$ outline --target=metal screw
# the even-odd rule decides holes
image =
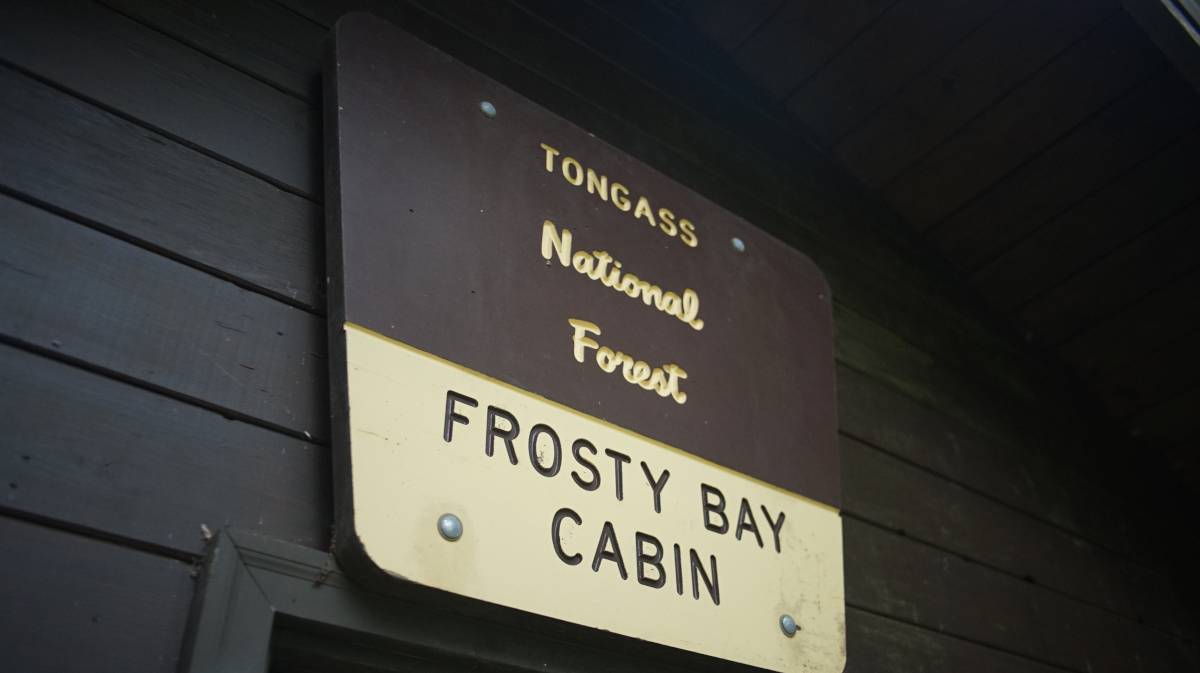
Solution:
[[[788,638],[792,637],[800,630],[792,615],[785,614],[780,617],[779,622],[782,631]]]
[[[745,243],[739,237],[735,237],[731,239],[732,246],[738,253],[744,252],[746,248]]]
[[[493,103],[486,101],[482,101],[479,105],[480,109],[483,113],[483,114],[489,118],[495,118],[497,114],[497,110]]]
[[[457,515],[447,513],[440,516],[437,523],[438,530],[442,537],[449,541],[455,541],[461,538],[463,531],[463,524]]]

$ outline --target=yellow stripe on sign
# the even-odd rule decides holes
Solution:
[[[779,671],[840,672],[845,663],[841,520],[836,510],[733,471],[348,323],[346,331],[355,525],[368,556],[386,572],[423,585],[604,630]],[[440,537],[436,524],[442,513],[454,513],[463,522],[463,537],[451,542]],[[790,614],[801,628],[792,638],[783,634],[778,619]]]

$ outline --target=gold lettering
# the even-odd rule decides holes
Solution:
[[[622,372],[622,376],[628,381],[633,383],[630,377],[630,371],[634,363],[633,357],[623,352],[617,351],[616,355],[616,359],[620,361]]]
[[[593,268],[593,257],[588,253],[584,251],[576,251],[572,258],[572,265],[575,270],[580,273],[590,275]]]
[[[596,362],[599,367],[607,373],[611,373],[616,370],[620,363],[619,356],[623,354],[616,353],[611,349],[607,347],[600,347],[597,352],[596,357]]]
[[[689,247],[697,247],[698,243],[698,238],[695,232],[693,223],[686,219],[679,219],[680,236],[680,240]]]
[[[634,212],[634,216],[637,218],[645,217],[650,226],[654,227],[657,226],[653,213],[648,200],[644,195],[638,199]]]
[[[671,315],[676,316],[680,316],[680,297],[676,294],[672,292],[666,292],[663,296],[661,310]]]
[[[621,274],[621,262],[614,260],[613,263],[614,267],[607,277],[601,281],[606,287],[615,288],[620,284]]]
[[[703,329],[704,321],[698,317],[700,304],[698,293],[691,289],[684,289],[682,296],[673,292],[665,292],[662,288],[625,271],[621,262],[605,251],[597,250],[589,252],[581,250],[572,252],[573,236],[570,230],[565,228],[559,229],[551,220],[543,220],[540,254],[549,264],[556,256],[562,267],[570,266],[577,272],[633,299],[640,297],[646,306],[651,306],[688,324],[697,331]]]
[[[597,194],[603,200],[608,201],[608,177],[602,174],[597,174],[592,168],[586,169],[587,189],[589,193]]]
[[[603,278],[607,270],[608,263],[612,261],[612,257],[605,251],[595,251],[592,253],[596,256],[597,263],[596,267],[591,270],[587,275],[594,280],[599,280]]]
[[[624,212],[629,212],[632,205],[628,198],[629,190],[623,184],[613,181],[610,186],[611,201],[615,207]]]
[[[582,363],[585,361],[585,355],[587,347],[595,349],[600,346],[595,340],[587,336],[588,333],[599,335],[601,330],[595,323],[571,317],[568,321],[574,330],[572,338],[573,348],[573,355],[577,362]]]
[[[698,318],[699,306],[699,298],[697,293],[693,290],[689,288],[684,290],[682,298],[682,314],[678,317],[686,322],[698,331],[702,329],[704,324],[703,320]]]
[[[679,381],[687,378],[687,372],[677,365],[673,364],[668,364],[664,368],[668,373],[668,379],[666,387],[666,394],[669,394],[677,403],[684,404],[687,399],[687,394],[679,390]],[[665,396],[665,394],[659,393]]]
[[[674,213],[670,210],[666,208],[658,208],[658,217],[660,221],[659,226],[662,231],[669,236],[674,237],[677,232]]]
[[[566,182],[574,186],[586,186],[586,191],[604,201],[612,203],[614,207],[623,212],[630,213],[637,219],[642,219],[666,236],[677,237],[688,247],[698,247],[698,239],[695,224],[686,218],[678,217],[674,211],[668,208],[653,208],[649,196],[632,194],[628,187],[589,167],[585,167],[580,160],[564,154],[556,148],[544,142],[539,144],[544,152],[544,164],[546,171],[552,173],[558,170]]]
[[[571,255],[572,235],[570,231],[564,228],[560,234],[553,222],[544,219],[541,243],[541,254],[548,262],[556,253],[562,266],[569,266],[571,262]]]
[[[646,284],[639,279],[636,275],[632,274],[625,275],[617,289],[623,292],[628,296],[635,299],[642,291],[642,286]]]
[[[544,149],[546,154],[545,159],[545,167],[548,172],[553,172],[554,158],[560,154],[558,150],[545,143],[541,143],[540,146]]]
[[[652,367],[644,361],[639,360],[634,362],[628,371],[624,373],[626,380],[632,383],[640,385],[644,384],[650,377]]]
[[[648,381],[649,387],[646,389],[651,389],[661,396],[665,397],[670,394],[667,387],[667,375],[662,368],[655,368],[651,374],[650,380]]]
[[[584,174],[581,164],[575,159],[568,156],[564,156],[561,162],[562,173],[565,179],[571,184],[577,186],[582,185],[584,178]]]
[[[643,302],[648,306],[652,305],[662,311],[662,297],[663,291],[659,286],[653,285],[649,285],[648,287],[644,287],[642,292]]]
[[[677,404],[685,404],[688,395],[680,390],[680,381],[687,378],[687,372],[676,364],[668,364],[662,367],[654,367],[644,361],[635,359],[632,355],[600,345],[589,334],[601,335],[601,330],[595,323],[571,317],[568,321],[572,328],[572,349],[575,360],[580,363],[585,362],[587,349],[595,349],[595,363],[604,373],[614,373],[619,367],[623,378],[629,383],[637,385],[646,390],[651,390],[661,397],[671,397]]]

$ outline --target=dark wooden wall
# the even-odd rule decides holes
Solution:
[[[344,4],[325,0],[106,0],[102,3],[49,0],[0,6],[0,413],[4,498],[0,506],[0,631],[7,671],[173,671],[176,666],[205,527],[233,526],[321,549],[327,547],[331,512],[324,328],[319,83],[322,40]],[[630,27],[586,5],[567,18],[555,3],[379,2],[374,9],[795,244],[822,265],[836,290],[850,671],[1195,671],[1200,665],[1193,608],[1162,569],[1162,557],[1142,535],[1138,508],[1103,478],[1083,427],[1087,420],[1046,369],[993,331],[882,206],[870,200],[800,140],[761,124],[726,130],[745,113],[729,92],[710,91],[711,110],[695,103],[699,85],[653,72],[667,57]],[[641,73],[622,67],[578,37],[599,30],[647,68]],[[793,148],[783,163],[762,145],[773,140]]]
[[[664,25],[688,23],[739,68],[761,107],[795,126],[937,248],[986,305],[1038,348],[1067,363],[1108,414],[1150,451],[1160,452],[1200,491],[1200,418],[1195,413],[1200,395],[1200,362],[1194,347],[1200,322],[1200,190],[1196,151],[1200,144],[1200,49],[1160,0],[766,0],[759,2],[692,1],[674,3],[659,22],[639,18],[653,36],[671,39]]]

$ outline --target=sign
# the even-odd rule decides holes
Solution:
[[[635,159],[385,22],[357,13],[339,21],[326,83],[331,357],[339,561],[351,572],[388,576],[512,608],[776,671],[841,672],[846,657],[831,297],[823,277],[809,259]]]

